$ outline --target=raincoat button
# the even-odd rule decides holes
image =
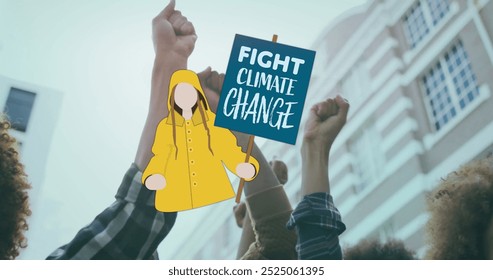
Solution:
[[[198,185],[197,182],[193,182],[193,186],[197,186]]]
[[[191,130],[187,130],[187,133],[190,134],[191,134]]]
[[[189,148],[189,152],[193,152],[193,148]]]
[[[192,142],[192,139],[190,138],[188,138],[188,142]]]
[[[196,176],[196,172],[192,172],[192,176]]]
[[[193,165],[195,162],[194,160],[191,160],[190,163],[191,164]]]

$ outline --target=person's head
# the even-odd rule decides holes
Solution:
[[[19,254],[19,249],[27,247],[27,241],[24,235],[24,231],[28,228],[26,219],[31,214],[28,203],[28,196],[27,191],[30,187],[25,174],[23,165],[20,163],[18,153],[15,148],[16,142],[14,138],[10,136],[8,131],[10,125],[3,116],[0,116],[0,259],[15,259]]]
[[[208,119],[206,111],[213,116],[213,113],[209,111],[208,103],[198,77],[195,72],[188,70],[178,70],[173,73],[170,80],[168,102],[169,115],[171,119],[173,131],[173,139],[176,150],[175,157],[176,158],[178,154],[178,147],[176,141],[176,116],[175,112],[181,115],[184,110],[191,110],[194,115],[197,108],[198,110],[200,121],[207,133],[208,137],[208,148],[213,155],[213,151],[211,147],[210,136],[210,131],[207,122]]]
[[[183,109],[193,109],[194,113],[200,104],[203,110],[209,110],[208,102],[201,84],[199,78],[196,73],[190,70],[186,70],[182,69],[182,70],[175,71],[171,77],[169,85],[168,106],[169,111],[177,111],[180,115]]]
[[[179,70],[174,72],[170,79],[168,101],[168,108],[170,113],[175,112],[182,114],[183,109],[188,110],[192,109],[193,113],[198,108],[202,110],[202,111],[209,110],[208,102],[198,76],[195,72],[188,70]]]
[[[188,83],[184,82],[177,84],[174,89],[173,95],[174,99],[174,104],[183,110],[190,110],[197,105],[198,97],[198,93],[194,86]]]
[[[426,227],[429,249],[427,253],[427,258],[434,259],[493,259],[493,156],[488,158],[471,162],[463,166],[446,177],[428,197],[428,209],[430,217]]]
[[[357,244],[344,250],[344,259],[349,260],[412,260],[416,259],[415,254],[412,250],[407,249],[403,242],[398,240],[390,240],[384,243],[377,240],[362,240]]]

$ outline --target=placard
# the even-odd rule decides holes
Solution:
[[[233,130],[266,138],[295,145],[315,56],[313,51],[236,34],[234,41],[216,114],[215,125]]]

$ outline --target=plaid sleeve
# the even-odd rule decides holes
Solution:
[[[327,193],[315,193],[310,195],[305,196],[293,212],[287,225],[288,229],[296,229],[298,237],[296,248],[299,259],[342,259],[342,253],[338,236],[347,229],[341,219],[341,216],[338,210],[334,205],[331,195]]]
[[[154,206],[154,197],[155,193],[142,186],[141,181],[142,172],[133,163],[124,177],[115,197],[116,201],[101,213],[88,225],[81,229],[69,243],[57,249],[46,258],[50,260],[55,259],[157,259],[157,248],[160,243],[167,235],[173,226],[177,215],[176,212],[165,213],[157,211]]]

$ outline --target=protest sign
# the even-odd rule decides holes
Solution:
[[[315,52],[313,51],[236,34],[234,41],[216,114],[215,125],[233,130],[290,144],[295,144],[314,60]]]
[[[216,114],[215,125],[244,133],[251,134],[247,149],[245,162],[248,162],[252,149],[255,135],[290,144],[295,144],[314,60],[315,52],[308,50],[277,43],[277,35],[273,36],[272,42],[258,39],[237,34],[234,41]],[[245,181],[241,178],[235,202],[239,203]]]

